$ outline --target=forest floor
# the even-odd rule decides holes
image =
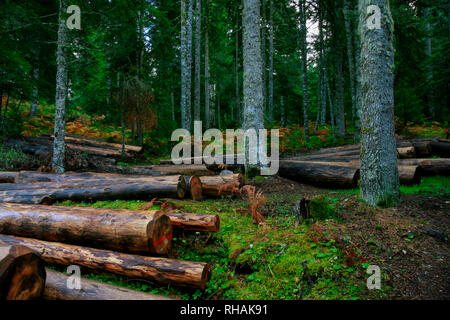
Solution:
[[[149,292],[188,299],[450,299],[450,251],[448,239],[450,223],[450,178],[438,177],[424,178],[420,186],[402,187],[402,203],[395,209],[375,209],[367,206],[359,199],[359,190],[332,190],[320,189],[276,177],[258,179],[250,182],[263,191],[268,200],[259,210],[267,217],[265,225],[254,225],[251,217],[243,213],[248,204],[245,200],[227,198],[197,202],[188,200],[166,200],[185,211],[208,214],[219,214],[221,219],[221,231],[210,236],[199,233],[179,233],[174,236],[171,257],[187,260],[209,262],[212,266],[212,278],[204,292],[180,290],[168,287],[164,288],[146,283],[102,275],[88,275],[92,278]],[[316,222],[306,221],[296,227],[292,207],[294,203],[305,197],[312,198],[320,195],[325,203],[323,209],[333,212],[329,220]],[[61,205],[72,205],[117,208],[140,209],[145,205],[146,201],[106,201],[90,204],[65,201]],[[381,290],[367,290],[367,269],[371,264],[381,268]]]
[[[220,232],[210,235],[197,232],[179,232],[174,235],[171,257],[184,260],[208,262],[212,267],[212,278],[204,291],[172,288],[135,280],[103,275],[85,274],[86,277],[147,292],[185,299],[433,299],[450,299],[450,251],[448,237],[450,233],[450,177],[424,177],[420,185],[406,187],[402,186],[402,203],[393,209],[376,209],[366,206],[359,196],[359,190],[333,190],[321,189],[277,177],[257,177],[248,183],[262,190],[267,200],[258,210],[265,215],[265,225],[253,225],[252,217],[245,212],[250,202],[246,199],[225,197],[221,199],[200,201],[164,199],[182,211],[207,214],[219,214],[221,221]],[[321,126],[307,145],[303,140],[303,127],[280,128],[280,149],[286,155],[322,148],[352,143],[352,138],[333,141],[330,126]],[[103,124],[103,117],[92,117],[79,112],[71,116],[67,126],[68,133],[119,142],[121,129]],[[314,222],[309,220],[297,225],[293,212],[293,205],[303,198],[316,198],[322,211],[330,213],[326,220]],[[53,110],[52,106],[40,106],[40,117],[27,120],[18,131],[22,136],[35,136],[52,132]],[[159,158],[167,157],[173,145],[166,139],[147,137],[145,143],[145,154],[133,162],[120,164],[127,165],[157,163]],[[437,123],[411,124],[404,128],[399,127],[397,133],[413,137],[446,136],[445,126]],[[58,205],[116,208],[137,210],[148,207],[148,201],[101,201],[93,203],[77,203],[66,201]],[[0,170],[16,170],[29,160],[27,156],[12,150],[0,150]],[[381,268],[381,290],[367,289],[367,268],[373,264]],[[148,209],[160,209],[156,206]]]

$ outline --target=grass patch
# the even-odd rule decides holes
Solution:
[[[27,166],[33,163],[32,158],[27,155],[20,150],[15,148],[11,148],[0,145],[0,171],[17,170]]]

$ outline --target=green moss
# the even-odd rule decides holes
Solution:
[[[333,212],[333,210],[328,202],[328,199],[323,195],[311,199],[310,204],[310,213],[312,218],[316,220],[324,220],[328,219],[332,216]]]

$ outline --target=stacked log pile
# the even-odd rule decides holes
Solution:
[[[302,156],[289,158],[284,160],[280,160],[279,167],[279,172],[280,176],[298,181],[303,182],[321,187],[336,188],[357,188],[359,177],[359,167],[360,145],[350,145],[348,146],[324,149]],[[400,141],[397,143],[399,175],[401,184],[408,185],[420,183],[422,176],[429,175],[450,175],[450,158],[428,159],[425,157],[440,156],[448,157],[450,149],[450,140],[415,139],[414,140]]]
[[[188,184],[184,176],[135,176],[111,174],[86,173],[46,174],[28,172],[21,172],[15,176],[16,183],[0,184],[0,202],[9,202],[31,204],[51,204],[57,201],[71,200],[76,201],[90,201],[123,199],[124,200],[148,200],[156,197],[167,198],[177,198],[182,199],[190,195],[195,200],[202,199],[202,188],[200,180],[196,177],[191,177]]]
[[[33,252],[32,257],[38,257],[48,265],[55,266],[63,266],[76,265],[87,271],[101,274],[105,273],[140,280],[149,281],[156,284],[195,288],[203,290],[211,276],[210,266],[206,263],[184,261],[161,257],[168,254],[171,244],[173,228],[185,231],[219,232],[220,222],[218,215],[204,215],[174,212],[165,213],[154,210],[121,210],[90,208],[48,206],[6,203],[0,203],[0,284],[8,282],[2,280],[2,255],[10,259],[10,248],[28,248],[26,252]],[[81,281],[87,286],[81,291],[70,290],[63,286],[64,275],[52,272],[45,286],[44,298],[69,300],[78,299],[136,299],[153,300],[165,297],[149,295],[86,280]],[[0,291],[14,298],[9,285]],[[26,298],[24,289],[17,285],[20,290],[24,292],[20,298]],[[43,283],[37,297],[42,295],[44,288]],[[1,244],[9,249],[3,251]]]

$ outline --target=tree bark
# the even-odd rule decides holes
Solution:
[[[195,94],[194,117],[194,121],[201,121],[200,103],[201,99],[201,39],[201,25],[202,19],[201,4],[201,0],[196,0],[196,25],[195,48]]]
[[[166,214],[170,219],[172,225],[174,229],[186,231],[209,232],[219,232],[220,228],[220,216],[216,215],[192,214],[188,213],[166,212]]]
[[[0,171],[0,183],[14,183],[16,178],[17,177],[19,173],[17,172],[6,172]]]
[[[239,74],[240,63],[239,50],[239,13],[237,8],[235,14],[236,18],[235,27],[235,98],[236,112],[238,112],[238,118],[241,123],[242,120],[242,115],[241,106],[240,95]],[[234,116],[232,113],[232,120],[234,120]]]
[[[260,129],[264,129],[264,84],[262,74],[263,66],[261,54],[260,12],[260,5],[259,0],[244,0],[243,23],[244,30],[243,39],[244,61],[244,120],[243,127],[244,131],[254,129],[258,135]],[[262,150],[261,146],[252,149],[248,143],[246,143],[246,155],[255,154],[259,165],[262,154]],[[249,157],[246,157],[246,169],[250,167]]]
[[[111,301],[128,300],[173,300],[167,297],[141,292],[123,287],[108,284],[83,278],[80,281],[81,289],[70,289],[66,286],[69,280],[69,276],[62,273],[47,269],[47,277],[45,285],[45,290],[43,294],[43,299],[48,300],[59,300],[82,301],[86,300],[90,301],[97,300]]]
[[[39,254],[22,245],[16,245],[6,244],[0,240],[0,300],[28,300],[40,298],[44,291],[46,277],[45,266],[44,262]]]
[[[308,116],[309,110],[308,79],[308,64],[307,55],[308,51],[307,34],[308,32],[306,22],[307,23],[306,0],[299,0],[300,12],[300,26],[301,44],[302,66],[302,75],[303,97],[303,107],[304,133],[305,141],[308,142],[309,140],[309,120]]]
[[[350,89],[352,105],[352,119],[355,120],[356,110],[356,103],[355,72],[355,68],[353,46],[353,34],[352,30],[353,30],[350,16],[351,16],[350,6],[351,4],[351,0],[344,0],[344,5],[343,12],[345,28],[346,32],[347,48],[347,52],[349,71],[349,75]]]
[[[210,98],[211,100],[210,93],[210,77],[209,54],[209,9],[208,2],[206,2],[205,7],[205,13],[206,11],[205,18],[206,22],[205,29],[205,117],[206,129],[210,129]]]
[[[26,246],[40,253],[47,264],[55,266],[64,266],[75,265],[95,273],[104,274],[104,273],[127,277],[133,279],[149,281],[160,284],[168,284],[176,286],[198,288],[204,290],[206,283],[210,278],[210,267],[208,263],[183,261],[172,259],[134,255],[110,251],[65,244],[57,242],[49,242],[40,240],[1,235],[0,233],[0,240],[11,245],[18,244]]]
[[[182,0],[181,3],[181,77],[182,81],[181,90],[181,109],[182,127],[185,129],[190,130],[191,126],[191,93],[192,75],[191,71],[192,67],[192,27],[193,5],[193,0]],[[186,7],[186,1],[188,1],[187,8]]]
[[[66,22],[64,18],[66,7],[66,0],[59,0],[58,35],[57,58],[56,90],[55,117],[55,124],[54,133],[55,137],[53,149],[53,159],[52,164],[53,170],[57,173],[63,173],[65,170],[64,166],[65,146],[64,136],[65,132],[65,119],[66,107],[67,85],[67,69],[66,52],[65,54],[67,43],[67,31]]]
[[[133,253],[152,254],[166,254],[170,248],[172,235],[172,226],[168,217],[162,213],[141,211],[133,213],[128,211],[74,207],[52,207],[1,203],[0,208],[0,233],[11,235],[33,238],[50,241],[57,241],[71,244]]]
[[[395,205],[399,200],[399,175],[397,163],[397,155],[394,124],[394,58],[393,35],[393,21],[389,6],[389,1],[383,0],[359,0],[360,8],[361,58],[360,64],[362,79],[362,108],[361,151],[361,190],[362,198],[371,206],[386,206]],[[381,12],[381,29],[370,30],[367,23],[370,15],[367,11],[368,5],[377,5]]]
[[[268,109],[268,117],[269,123],[271,126],[273,122],[274,102],[274,17],[273,19],[274,11],[273,0],[270,0],[269,26],[269,76]]]

